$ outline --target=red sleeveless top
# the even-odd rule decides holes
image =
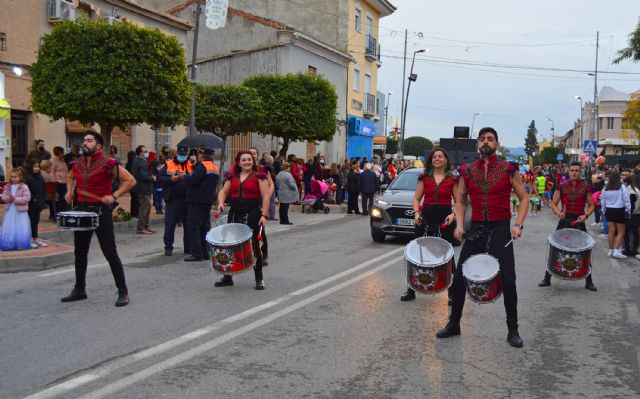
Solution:
[[[575,183],[570,180],[560,186],[561,202],[566,214],[579,215],[584,215],[587,202],[587,196],[591,191],[586,183],[581,180]]]
[[[107,157],[101,152],[97,152],[90,157],[79,157],[74,163],[72,169],[76,182],[77,198],[77,202],[87,202],[93,204],[103,204],[100,200],[83,195],[85,191],[98,197],[112,194],[112,184],[114,177],[112,173],[114,167],[118,165],[117,160]]]
[[[486,177],[485,176],[485,164],[482,158],[475,162],[462,167],[461,172],[471,200],[472,212],[472,222],[478,222],[489,221],[491,222],[509,220],[511,218],[510,201],[510,196],[512,187],[510,177],[519,170],[516,162],[507,162],[498,158],[494,154],[489,160]]]
[[[263,173],[252,174],[252,173],[241,183],[240,178],[232,175],[229,177],[230,187],[230,198],[237,198],[259,200],[261,199],[259,184],[259,180],[264,180],[267,176]]]
[[[449,175],[445,175],[444,179],[437,185],[434,175],[425,176],[424,174],[420,174],[417,180],[422,181],[424,189],[423,194],[423,206],[434,205],[452,206],[453,190],[454,186],[457,181],[456,177]]]

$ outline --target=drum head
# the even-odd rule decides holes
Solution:
[[[454,250],[451,244],[447,241],[441,238],[435,237],[421,237],[411,241],[405,248],[405,258],[410,262],[416,265],[423,266],[435,266],[443,264],[449,261],[454,256]]]
[[[225,246],[229,246],[239,244],[251,238],[252,234],[251,228],[244,224],[230,223],[231,224],[226,224],[215,227],[208,232],[206,236],[206,241],[214,245]]]
[[[98,214],[94,212],[80,211],[62,211],[57,213],[58,214],[62,216],[75,217],[93,217],[98,216]]]
[[[469,257],[462,266],[463,276],[470,281],[479,282],[487,281],[494,277],[499,271],[499,263],[497,259],[490,255],[486,254],[480,254]]]
[[[591,249],[595,246],[595,240],[588,234],[578,229],[567,228],[556,231],[548,236],[548,240],[551,245],[562,250],[573,252],[579,252]]]

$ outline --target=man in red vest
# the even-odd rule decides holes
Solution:
[[[106,157],[102,152],[104,141],[103,136],[93,130],[85,132],[83,147],[83,156],[75,161],[67,181],[67,192],[65,196],[66,203],[71,203],[77,189],[76,201],[79,210],[93,211],[99,213],[99,225],[95,230],[101,249],[110,266],[118,291],[118,298],[115,305],[119,307],[126,306],[129,302],[128,292],[122,263],[117,252],[113,223],[111,205],[120,197],[131,190],[136,183],[134,177],[114,159]],[[94,230],[74,231],[75,272],[76,282],[74,287],[69,296],[61,298],[62,303],[87,299],[85,279],[86,275],[89,249]],[[119,188],[112,193],[112,186],[114,178],[118,178],[120,182]]]

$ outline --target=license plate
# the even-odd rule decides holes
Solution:
[[[414,219],[398,218],[396,219],[396,223],[397,225],[408,226],[414,226],[415,222],[415,220]]]

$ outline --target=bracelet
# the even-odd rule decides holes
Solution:
[[[261,214],[262,217],[267,218],[268,218],[268,216],[262,215]]]

